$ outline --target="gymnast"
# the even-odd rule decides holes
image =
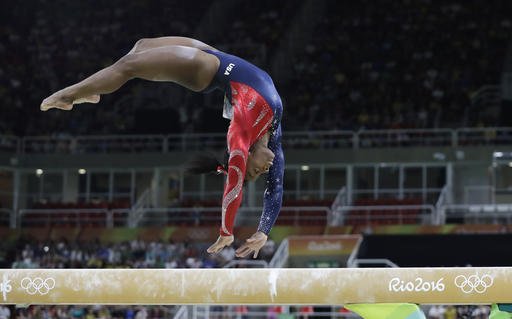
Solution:
[[[131,79],[138,78],[153,81],[163,81],[176,83],[192,91],[208,93],[216,89],[222,90],[225,94],[223,116],[231,120],[227,134],[228,160],[224,165],[216,162],[214,167],[196,169],[203,172],[209,170],[221,172],[227,175],[222,202],[222,217],[219,238],[207,249],[207,253],[217,253],[234,242],[233,234],[235,217],[242,200],[242,190],[244,181],[253,181],[263,174],[267,173],[266,186],[263,196],[263,209],[257,231],[236,250],[236,257],[245,257],[252,253],[254,259],[264,245],[281,209],[283,190],[284,158],[281,145],[281,127],[282,103],[271,78],[267,73],[243,59],[220,51],[198,40],[182,37],[161,37],[138,40],[131,51],[116,62],[92,75],[80,82],[60,90],[43,100],[40,108],[43,112],[51,109],[72,110],[75,104],[86,103],[99,103],[101,95],[114,92]]]

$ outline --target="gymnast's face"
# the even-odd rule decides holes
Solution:
[[[260,146],[262,147],[257,147],[249,153],[247,163],[245,181],[253,181],[257,179],[261,175],[268,172],[273,163],[275,155],[270,149],[265,146]]]

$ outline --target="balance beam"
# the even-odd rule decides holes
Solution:
[[[512,303],[512,267],[501,268],[465,268],[342,268],[274,269],[268,268],[254,269],[0,269],[0,304],[35,305],[49,304],[54,305],[85,304],[122,305],[135,304],[152,305],[219,304],[272,305],[279,304],[302,305],[341,305],[351,303],[406,303],[429,304],[473,304]]]

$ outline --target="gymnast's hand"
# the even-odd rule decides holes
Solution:
[[[208,253],[213,254],[220,252],[223,248],[232,244],[234,240],[234,236],[221,236],[223,235],[219,236],[216,242],[210,246],[207,250]]]
[[[254,251],[253,258],[257,258],[259,250],[264,246],[266,242],[268,237],[265,233],[259,231],[254,234],[243,244],[236,250],[236,256],[241,258],[245,257]]]

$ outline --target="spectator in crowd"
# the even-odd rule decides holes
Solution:
[[[434,305],[429,309],[428,314],[428,318],[431,319],[444,319],[445,309],[443,306],[439,305]]]
[[[0,305],[0,319],[10,319],[11,317],[11,312],[8,306],[2,305]]]
[[[148,317],[148,313],[145,307],[140,307],[137,311],[135,317],[135,319],[146,319]]]
[[[444,319],[457,319],[457,311],[455,306],[448,306],[445,311],[444,314]]]

